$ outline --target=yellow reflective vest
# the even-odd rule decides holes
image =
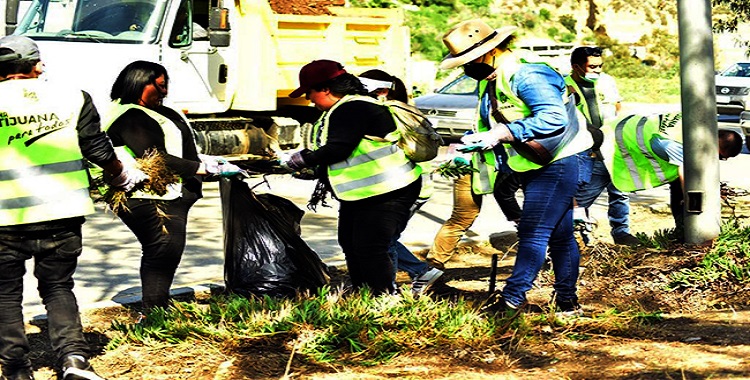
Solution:
[[[0,82],[0,177],[0,227],[50,221],[87,215],[94,211],[94,206],[89,194],[89,182],[78,140],[77,125],[84,98],[82,91],[55,87],[37,79],[19,79]]]
[[[159,124],[165,136],[165,147],[168,154],[178,157],[182,157],[182,134],[178,127],[168,118],[148,108],[135,104],[120,104],[118,99],[112,102],[102,126],[105,131],[109,129],[114,122],[123,114],[130,109],[139,109],[145,113]],[[168,184],[167,192],[162,196],[148,192],[140,191],[133,192],[129,197],[135,198],[150,199],[172,200],[181,196],[181,183]],[[114,148],[118,158],[122,162],[124,166],[132,167],[136,165],[135,156],[130,148],[126,146],[119,146]]]
[[[661,158],[653,152],[650,141],[660,135],[659,126],[659,115],[648,116],[632,115],[627,115],[607,121],[602,128],[605,134],[604,143],[601,148],[605,164],[610,173],[613,185],[622,192],[631,192],[653,188],[673,181],[679,177],[679,166]]]
[[[535,56],[511,53],[501,58],[500,68],[497,79],[496,93],[498,100],[498,107],[504,116],[510,122],[531,116],[531,111],[526,105],[512,90],[511,83],[513,76],[524,64],[534,63],[547,64],[537,60]],[[565,128],[570,128],[576,122],[578,126],[576,130],[570,131],[573,135],[569,136],[569,141],[558,146],[551,153],[553,158],[551,162],[579,153],[593,146],[593,139],[585,127],[584,116],[574,110],[575,107],[570,107],[569,112],[570,125]],[[507,164],[513,171],[522,172],[538,169],[544,166],[531,161],[517,152],[511,144],[504,144],[508,157]],[[486,89],[487,81],[480,81],[480,100]],[[550,139],[564,139],[564,134]],[[563,98],[562,101],[567,104],[569,100]],[[485,125],[484,128],[490,129]]]
[[[576,107],[582,112],[586,119],[590,124],[595,125],[603,125],[603,117],[601,116],[602,104],[601,102],[602,96],[594,86],[594,90],[597,95],[597,99],[596,100],[598,109],[600,110],[600,120],[598,120],[598,123],[594,123],[591,118],[588,103],[585,98],[582,91],[577,82],[569,75],[564,78],[567,85],[573,89],[578,95],[580,100]]]
[[[338,199],[345,201],[355,201],[390,192],[405,187],[419,178],[422,172],[422,168],[408,159],[404,153],[395,143],[394,137],[390,134],[385,139],[367,136],[363,138],[348,158],[340,162],[328,165],[327,170],[329,181],[334,193]],[[327,140],[330,115],[342,104],[351,101],[357,101],[378,102],[370,97],[354,95],[347,95],[341,99],[322,115],[313,127],[310,144],[315,151],[326,144]]]

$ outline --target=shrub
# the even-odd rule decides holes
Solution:
[[[560,41],[566,43],[570,43],[575,41],[576,39],[576,34],[565,32],[567,33],[563,33],[560,37]]]
[[[565,15],[561,15],[558,19],[558,20],[562,26],[572,33],[576,34],[576,20],[572,15],[566,14]]]
[[[554,39],[559,35],[559,31],[558,29],[554,27],[551,27],[547,29],[547,34],[550,38]]]
[[[551,19],[551,12],[545,8],[543,8],[539,10],[539,18],[543,21],[547,21]]]

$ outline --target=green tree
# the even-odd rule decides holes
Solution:
[[[669,21],[674,19],[676,15],[676,6],[677,0],[643,0],[639,1],[625,0],[609,0],[607,3],[607,8],[611,8],[616,12],[626,11],[636,14],[643,14],[649,23],[664,26],[666,26]],[[599,20],[599,6],[600,0],[577,0],[579,4],[585,4],[587,8],[588,14],[586,21],[586,27],[597,34],[606,34],[606,28]],[[742,0],[713,0],[720,1],[747,2]]]
[[[713,10],[713,27],[716,32],[735,32],[739,23],[750,21],[750,3],[746,0],[712,0]]]

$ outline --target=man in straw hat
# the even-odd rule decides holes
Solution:
[[[479,81],[480,108],[475,133],[463,137],[464,151],[473,151],[473,163],[478,170],[472,183],[475,189],[484,187],[492,189],[497,172],[518,171],[524,193],[523,211],[518,227],[518,253],[512,273],[501,292],[491,295],[485,310],[500,311],[516,315],[526,303],[525,293],[530,289],[545,260],[548,246],[555,274],[554,300],[557,311],[566,315],[582,315],[582,310],[577,301],[577,287],[579,253],[573,230],[573,198],[577,188],[578,176],[577,154],[591,146],[591,136],[586,133],[579,133],[579,117],[573,104],[567,105],[564,99],[566,89],[563,77],[551,67],[535,58],[523,56],[509,49],[515,27],[492,28],[480,19],[461,22],[444,35],[443,41],[451,53],[440,63],[443,69],[463,67],[465,74]]]
[[[115,176],[109,184],[128,191],[148,177],[138,169],[125,168],[117,158],[109,138],[100,128],[100,119],[89,95],[83,91],[53,85],[38,78],[43,68],[37,44],[27,37],[11,35],[0,39],[0,139],[3,143],[0,147],[0,351],[1,379],[34,379],[29,354],[29,344],[25,333],[22,309],[23,283],[27,260],[34,258],[34,275],[37,279],[39,293],[46,307],[51,345],[57,356],[61,379],[101,379],[88,362],[89,346],[83,335],[76,298],[72,290],[74,284],[73,277],[82,248],[81,232],[84,216],[95,211],[89,192],[88,176],[83,161],[84,157]]]

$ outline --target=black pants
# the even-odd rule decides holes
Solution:
[[[128,199],[127,210],[117,214],[120,218],[136,236],[142,247],[142,255],[140,273],[142,288],[142,302],[144,308],[161,307],[168,307],[169,291],[186,245],[186,231],[187,219],[189,210],[199,197],[193,193],[183,191],[183,196],[174,200],[166,201],[160,201],[144,199]],[[157,207],[163,212],[158,212]]]
[[[669,183],[670,193],[670,209],[675,222],[675,231],[676,237],[680,240],[684,240],[684,194],[680,179],[679,178]]]
[[[421,178],[405,187],[382,195],[355,201],[341,201],[339,213],[338,239],[345,256],[350,277],[354,287],[370,286],[374,294],[391,293],[395,292],[393,280],[394,268],[388,250],[394,236],[398,234],[406,223],[410,214],[410,208],[418,197],[421,187]]]
[[[74,354],[88,357],[88,345],[83,336],[77,301],[72,290],[74,285],[73,276],[77,266],[77,260],[82,250],[81,225],[77,224],[54,229],[24,232],[0,232],[0,364],[5,372],[31,365],[28,356],[30,348],[24,329],[24,323],[22,309],[23,285],[23,277],[26,272],[25,261],[34,258],[34,275],[38,281],[38,290],[47,311],[49,334],[52,348],[59,359]]]
[[[499,173],[494,186],[493,195],[500,208],[507,220],[518,222],[521,218],[522,211],[519,205],[516,197],[516,193],[521,187],[521,182],[518,173],[513,172],[511,173]]]

